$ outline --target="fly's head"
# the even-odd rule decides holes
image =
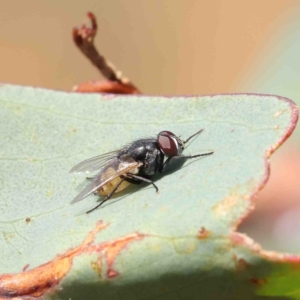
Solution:
[[[158,134],[157,141],[160,149],[163,153],[165,155],[169,157],[176,156],[180,156],[184,150],[185,142],[173,133],[169,131],[162,131]]]

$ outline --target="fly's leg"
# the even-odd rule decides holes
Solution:
[[[112,191],[112,192],[107,195],[97,206],[90,210],[85,213],[87,214],[93,211],[99,207],[105,202],[109,200],[116,191],[118,188],[126,178],[122,178],[122,179],[115,187]]]
[[[184,141],[184,145],[185,144],[194,137],[202,132],[204,129],[202,129],[200,130],[194,134],[190,136],[187,140]]]
[[[214,153],[214,151],[210,152],[202,154],[186,156],[182,155],[178,156],[169,156],[165,162],[164,163],[162,167],[162,168],[158,171],[162,173],[165,169],[167,165],[172,161],[170,160],[177,159],[191,159],[199,157],[206,156],[210,155]]]
[[[158,193],[159,189],[158,188],[154,183],[153,181],[144,177],[133,174],[127,173],[126,176],[127,177],[131,179],[132,179],[136,180],[141,181],[152,184],[154,188],[155,188],[157,193]]]
[[[125,181],[126,181],[130,183],[130,184],[139,185],[143,182],[142,181],[135,179],[127,177],[126,176]]]

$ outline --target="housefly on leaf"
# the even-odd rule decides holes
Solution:
[[[114,194],[123,190],[131,184],[138,184],[145,182],[153,185],[158,193],[158,188],[150,178],[157,173],[162,173],[171,161],[177,159],[190,159],[213,154],[213,151],[201,154],[184,156],[182,153],[185,148],[186,143],[202,131],[202,129],[185,140],[183,140],[170,131],[161,131],[156,138],[145,138],[136,140],[122,148],[115,151],[110,152],[88,159],[74,166],[69,172],[74,174],[98,172],[89,185],[75,197],[71,203],[72,204],[82,200],[93,193],[105,197],[96,207],[86,212],[89,213],[101,206],[105,202],[111,198]]]

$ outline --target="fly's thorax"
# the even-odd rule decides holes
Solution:
[[[134,174],[138,174],[140,170],[140,166],[143,164],[139,164],[139,166],[132,169],[127,173]]]
[[[160,150],[156,139],[151,138],[147,139],[141,139],[134,142],[118,157],[122,161],[122,165],[128,162],[130,165],[132,162],[132,160],[139,163],[139,165],[133,168],[128,172],[137,175],[145,175],[150,176],[154,175],[157,171],[159,167],[159,165],[163,159],[158,159],[158,157],[164,156]]]
[[[148,152],[146,157],[141,168],[140,167],[140,172],[139,174],[143,175],[152,176],[160,169],[162,164],[163,164],[163,160],[164,156],[162,152],[158,149],[153,149],[155,150],[151,151]]]
[[[120,155],[119,162],[120,160],[119,168],[123,166],[128,166],[132,164],[133,162],[134,164],[136,160],[127,153],[123,154],[121,157]]]
[[[153,152],[154,150],[158,148],[157,141],[154,139],[148,138],[150,139],[141,139],[134,142],[126,149],[126,155],[127,155],[132,158],[136,161],[142,161],[146,159],[148,155],[149,152]]]
[[[139,162],[137,161],[127,154],[126,154],[120,157],[120,159],[121,163],[119,164],[117,172],[118,172],[124,169],[128,169],[128,173],[134,174],[138,174],[139,173],[139,169],[142,164],[142,162]]]

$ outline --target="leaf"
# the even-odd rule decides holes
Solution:
[[[238,225],[253,208],[255,195],[265,184],[269,176],[268,159],[273,151],[292,133],[298,118],[297,108],[292,101],[278,96],[246,94],[191,97],[85,95],[6,85],[0,87],[1,156],[1,244],[0,297],[9,299],[17,296],[40,297],[44,299],[193,299],[266,299],[300,299],[300,256],[267,252],[249,238],[235,231]],[[194,154],[215,150],[214,155],[186,162],[182,167],[174,165],[164,176],[157,176],[155,182],[160,187],[157,195],[152,186],[143,185],[129,188],[89,215],[84,213],[96,205],[98,198],[93,196],[71,206],[70,202],[86,183],[85,176],[71,176],[68,172],[76,163],[93,156],[116,149],[134,139],[155,134],[162,130],[169,130],[185,138],[202,128],[205,129],[183,153]]]

